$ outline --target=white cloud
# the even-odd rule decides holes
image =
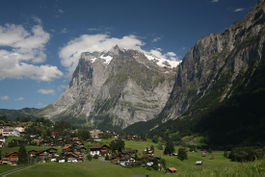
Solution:
[[[23,101],[24,99],[24,97],[19,97],[15,100],[18,101]]]
[[[235,12],[240,12],[244,10],[244,8],[238,8],[233,11]]]
[[[59,53],[59,57],[61,58],[61,64],[65,67],[67,67],[70,73],[72,73],[76,67],[79,59],[82,52],[106,51],[110,50],[110,49],[116,45],[119,45],[119,47],[124,48],[136,49],[140,49],[140,45],[141,46],[145,44],[135,36],[133,35],[125,36],[121,38],[115,38],[105,34],[101,34],[89,35],[85,34],[75,39],[70,41],[61,49]]]
[[[39,88],[38,93],[47,95],[49,94],[53,94],[56,92],[52,89],[40,89]]]
[[[220,1],[218,0],[211,0],[212,3],[216,3]]]
[[[9,96],[2,96],[1,98],[0,96],[0,100],[7,101],[5,100],[9,100]]]
[[[32,27],[31,31],[27,31],[24,27],[20,25],[11,24],[7,24],[0,27],[0,79],[10,78],[14,78],[19,79],[26,77],[31,79],[43,81],[49,81],[53,79],[61,77],[63,74],[56,66],[44,65],[36,65],[44,62],[46,58],[45,50],[45,46],[48,41],[50,37],[49,33],[45,32],[40,24],[36,25]],[[37,17],[35,17],[37,21],[41,22]]]
[[[156,48],[158,49],[154,49],[150,50],[150,53],[155,56],[159,58],[162,58],[170,60],[179,60],[178,56],[173,52],[168,52],[165,54],[162,53],[162,49],[160,48]]]

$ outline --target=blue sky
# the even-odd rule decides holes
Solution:
[[[255,4],[258,0],[187,0],[183,1],[171,0],[136,0],[132,1],[126,0],[58,0],[2,0],[0,10],[0,108],[17,109],[28,107],[40,108],[53,102],[60,96],[69,82],[71,74],[77,64],[80,53],[84,51],[96,51],[107,50],[113,45],[117,44],[127,48],[135,48],[150,52],[169,59],[182,59],[188,49],[192,47],[197,40],[210,33],[218,33],[222,32],[233,23],[243,18],[246,14]]]

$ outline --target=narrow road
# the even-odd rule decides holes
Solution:
[[[9,175],[23,170],[33,167],[33,165],[29,166],[28,166],[20,168],[15,169],[8,171],[5,172],[0,175],[3,177],[7,177]]]

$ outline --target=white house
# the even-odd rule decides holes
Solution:
[[[15,129],[16,130],[20,132],[20,133],[25,132],[25,128],[22,126],[16,126]]]
[[[20,136],[20,132],[12,127],[4,127],[3,131],[2,136],[6,137],[11,136],[18,136],[16,137]]]
[[[202,165],[203,163],[203,161],[196,161],[195,164],[198,165]]]

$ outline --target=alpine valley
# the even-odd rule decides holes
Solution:
[[[181,62],[158,58],[142,50],[124,49],[114,45],[110,51],[96,52],[92,53],[86,52],[82,54],[68,86],[57,101],[40,110],[22,111],[20,115],[25,112],[25,116],[44,117],[53,121],[62,120],[70,122],[76,126],[97,127],[101,129],[122,129],[129,133],[147,133],[151,136],[157,135],[166,139],[179,140],[183,137],[193,135],[205,137],[205,141],[213,146],[234,145],[238,144],[247,145],[265,144],[265,111],[264,107],[265,91],[265,0],[260,0],[244,19],[232,25],[220,34],[209,34],[198,41],[187,53]],[[3,114],[8,115],[9,110],[0,110]]]

